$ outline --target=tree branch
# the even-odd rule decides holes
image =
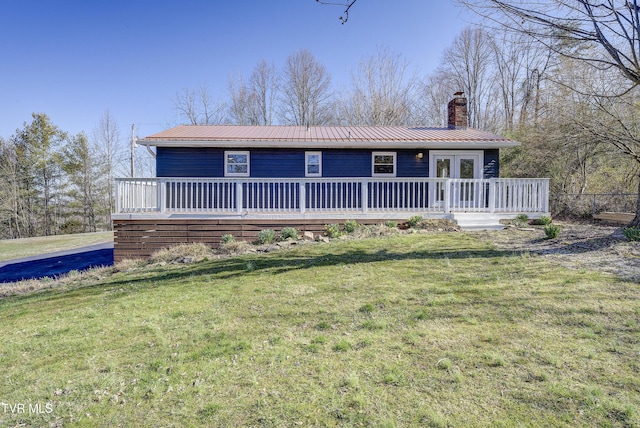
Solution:
[[[351,0],[347,3],[343,3],[329,2],[321,0],[316,0],[316,3],[317,2],[324,5],[345,6],[346,8],[344,12],[344,16],[342,16],[339,18],[343,25],[348,21],[349,15],[349,11],[350,9],[357,0]]]

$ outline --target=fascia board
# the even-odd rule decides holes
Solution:
[[[154,140],[145,139],[136,141],[140,145],[162,147],[196,147],[233,148],[292,148],[313,150],[332,149],[486,149],[507,148],[521,146],[520,142],[511,140],[497,141],[373,141],[230,141],[184,140]]]

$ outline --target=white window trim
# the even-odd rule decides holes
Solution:
[[[250,151],[224,151],[224,177],[246,177],[250,176]],[[247,173],[232,173],[228,172],[228,155],[247,155]]]
[[[397,152],[372,152],[372,156],[371,160],[372,164],[371,170],[372,172],[372,177],[396,177],[397,171]],[[375,173],[375,156],[393,156],[393,173],[389,174],[390,173]]]
[[[478,161],[475,166],[475,170],[474,174],[479,178],[483,178],[484,162],[484,150],[456,150],[452,151],[446,150],[431,150],[429,153],[429,177],[435,177],[436,167],[435,158],[438,156],[450,156],[454,158],[454,164],[451,168],[456,168],[451,172],[452,178],[458,178],[453,175],[459,175],[457,164],[457,158],[471,157],[475,157]]]
[[[309,151],[305,152],[305,177],[322,177],[322,152],[320,151]],[[309,160],[309,156],[313,156],[311,155],[317,155],[319,159],[319,172],[317,173],[310,173],[308,172]]]

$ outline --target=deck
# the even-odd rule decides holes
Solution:
[[[379,223],[388,220],[406,221],[411,216],[420,215],[426,218],[444,218],[454,220],[463,228],[488,229],[500,227],[499,220],[525,214],[532,218],[549,214],[549,179],[457,179],[411,178],[374,179],[370,178],[306,179],[133,178],[116,180],[116,209],[112,216],[114,221],[116,261],[126,256],[147,255],[153,250],[181,242],[204,242],[215,244],[225,232],[242,239],[253,239],[260,229],[291,226],[318,233],[326,223],[339,223],[352,218],[361,223]]]
[[[272,218],[329,218],[333,216],[358,215],[364,218],[384,214],[424,214],[478,213],[505,214],[520,213],[543,214],[549,211],[549,196],[548,179],[418,179],[414,178],[374,179],[206,179],[181,178],[116,179],[116,208],[114,218],[131,215],[146,217],[166,218],[175,215],[205,215],[209,218],[226,217],[268,216]]]

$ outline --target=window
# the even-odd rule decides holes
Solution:
[[[225,176],[250,176],[249,159],[249,151],[225,151]]]
[[[372,176],[379,176],[396,177],[396,152],[373,152],[372,157],[373,155]]]
[[[305,152],[305,177],[322,177],[322,152]]]

